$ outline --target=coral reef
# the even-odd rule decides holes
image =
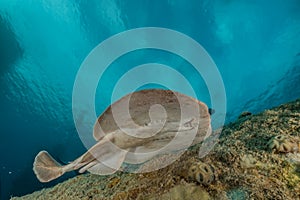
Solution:
[[[147,173],[127,173],[121,172],[108,176],[100,176],[89,174],[84,174],[68,180],[51,188],[41,190],[25,196],[12,198],[13,200],[30,199],[104,199],[123,199],[179,199],[188,194],[191,199],[259,199],[300,200],[300,154],[296,152],[292,153],[294,149],[289,147],[291,141],[297,141],[300,131],[300,99],[263,112],[259,114],[253,114],[239,119],[235,122],[227,125],[222,131],[221,135],[213,149],[208,155],[200,159],[198,155],[199,144],[191,148],[172,164],[159,170]],[[141,167],[153,167],[154,161]],[[164,161],[164,156],[157,160]],[[270,148],[274,151],[279,153],[271,153]]]
[[[194,181],[196,181],[204,185],[208,185],[212,183],[215,180],[214,169],[211,165],[201,162],[198,162],[191,166],[188,171],[188,179]]]

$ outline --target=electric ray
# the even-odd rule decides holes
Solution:
[[[111,174],[120,169],[122,163],[139,164],[150,160],[154,157],[166,153],[170,153],[186,149],[191,145],[199,143],[211,134],[210,115],[207,106],[203,103],[191,97],[169,90],[152,89],[138,91],[125,96],[107,108],[97,120],[94,126],[93,135],[97,143],[81,156],[72,162],[66,165],[62,165],[54,159],[45,151],[40,151],[34,160],[33,169],[38,179],[42,182],[48,182],[61,176],[65,173],[73,170],[77,170],[81,173],[88,171],[91,173],[100,175]]]

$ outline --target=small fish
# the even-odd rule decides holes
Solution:
[[[105,175],[114,173],[119,170],[123,162],[134,164],[139,164],[150,160],[157,155],[187,148],[191,145],[201,142],[211,133],[210,116],[207,106],[203,103],[197,100],[179,93],[168,90],[156,90],[142,90],[128,95],[110,106],[98,119],[95,123],[93,135],[97,143],[81,156],[69,164],[62,165],[55,160],[48,152],[44,151],[39,152],[34,161],[33,169],[38,179],[42,182],[48,182],[57,178],[70,171],[77,170],[81,173],[87,171],[94,174]],[[160,112],[158,107],[154,106],[158,104],[164,108],[165,112]],[[167,118],[163,118],[164,114],[165,113]],[[134,121],[134,124],[127,122]],[[121,129],[118,123],[121,123]]]
[[[213,115],[215,112],[215,110],[211,108],[209,108],[208,111],[210,115]]]

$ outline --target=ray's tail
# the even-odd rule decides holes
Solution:
[[[65,173],[65,171],[62,165],[61,165],[46,151],[42,151],[38,153],[38,154],[35,158],[35,160],[33,166],[33,170],[37,177],[40,182],[48,182],[59,177]]]

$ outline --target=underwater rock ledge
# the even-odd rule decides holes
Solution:
[[[47,199],[111,199],[115,200],[120,199],[222,199],[278,199],[291,200],[300,199],[300,119],[300,99],[269,110],[256,115],[241,115],[236,122],[228,124],[223,130],[218,142],[210,153],[202,159],[198,159],[198,151],[200,144],[191,148],[182,155],[179,160],[167,167],[150,173],[136,174],[121,172],[108,176],[100,176],[89,174],[84,174],[70,179],[51,188],[44,189],[22,197],[13,197],[12,200]]]

